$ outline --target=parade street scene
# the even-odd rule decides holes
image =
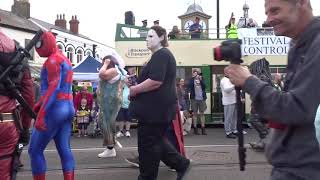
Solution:
[[[243,173],[239,170],[238,147],[236,139],[226,139],[221,127],[209,128],[208,136],[201,136],[189,135],[185,136],[185,145],[187,156],[194,161],[194,165],[189,174],[188,180],[196,179],[201,180],[230,180],[234,179],[253,180],[268,180],[270,175],[271,167],[266,161],[263,152],[253,151],[248,146],[247,153],[247,162],[246,169]],[[125,161],[124,158],[133,158],[138,155],[137,146],[136,131],[133,129],[131,138],[123,137],[119,139],[124,147],[117,152],[117,157],[105,159],[98,159],[97,154],[102,150],[101,146],[96,146],[101,142],[101,138],[86,138],[80,139],[76,137],[71,137],[72,149],[75,155],[76,164],[75,179],[84,180],[91,179],[100,180],[109,179],[107,180],[134,179],[138,176],[139,170],[137,167]],[[48,163],[47,176],[47,180],[63,179],[60,162],[54,143],[48,145],[45,155]],[[18,179],[32,179],[31,169],[27,152],[22,155],[22,162],[24,165],[18,173]],[[175,179],[175,172],[171,170],[161,162],[159,170],[159,175],[158,179],[163,180]],[[258,140],[257,135],[252,129],[246,129],[248,134],[244,136],[247,142]]]
[[[0,0],[0,180],[189,180],[320,180],[320,86],[318,82],[320,78],[320,2],[316,0],[167,0],[106,1],[94,0],[89,1],[63,0],[48,1],[40,0]]]

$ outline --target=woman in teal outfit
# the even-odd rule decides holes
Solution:
[[[100,110],[99,119],[102,124],[103,136],[103,145],[107,148],[101,153],[97,156],[101,158],[112,157],[116,157],[116,152],[114,148],[116,143],[115,136],[116,131],[115,121],[119,110],[120,110],[122,99],[122,93],[124,82],[126,72],[122,68],[118,66],[117,59],[113,56],[110,55],[103,58],[103,65],[100,70],[99,73],[100,80],[99,85],[99,95],[98,97],[100,106]]]

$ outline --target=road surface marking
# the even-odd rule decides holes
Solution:
[[[184,147],[190,149],[195,148],[203,148],[220,147],[236,147],[239,145],[194,145],[192,146],[186,146]],[[93,148],[72,148],[71,150],[75,152],[78,151],[100,151],[105,149],[106,148],[99,147],[95,147]],[[136,150],[137,148],[137,146],[131,146],[127,147],[123,147],[121,150],[123,151],[130,150]],[[55,152],[58,150],[54,149],[46,149],[45,152]]]

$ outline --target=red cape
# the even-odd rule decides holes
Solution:
[[[173,127],[177,143],[179,147],[178,151],[184,156],[185,156],[184,139],[183,134],[183,130],[181,122],[181,117],[179,107],[177,107],[176,110],[176,117],[172,122]]]

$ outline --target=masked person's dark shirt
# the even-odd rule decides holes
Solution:
[[[138,84],[143,82],[148,79],[162,82],[161,86],[154,90],[147,92],[141,93],[132,99],[130,106],[133,116],[140,118],[139,123],[167,123],[173,119],[174,117],[176,101],[176,90],[175,86],[176,72],[176,62],[174,57],[172,53],[166,48],[162,48],[153,54],[150,60],[142,70],[137,79]]]

